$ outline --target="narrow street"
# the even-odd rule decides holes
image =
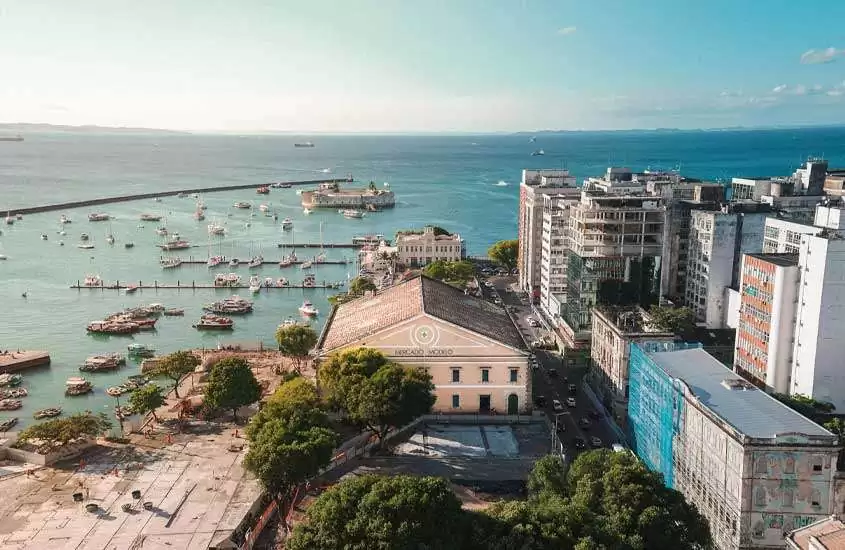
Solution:
[[[583,367],[565,367],[557,352],[536,349],[532,351],[537,359],[537,368],[533,369],[532,390],[536,410],[544,410],[553,427],[557,416],[558,436],[564,447],[567,457],[574,458],[578,453],[592,448],[590,438],[597,437],[601,440],[602,447],[609,447],[614,443],[621,443],[605,412],[590,400],[583,388],[583,378],[588,370]],[[529,325],[528,318],[538,319],[524,295],[510,290],[515,281],[515,277],[490,277],[490,281],[498,296],[512,314],[521,333],[529,344],[539,338],[545,330],[541,327],[536,328]],[[557,413],[553,410],[553,400],[559,400],[563,406],[563,410]],[[493,299],[491,288],[483,287],[485,299]],[[575,398],[576,407],[568,407],[566,401],[570,396]],[[575,443],[576,438],[581,438],[585,445],[583,449],[576,448]],[[537,396],[545,397],[545,402],[541,408],[537,406]],[[571,394],[568,388],[569,384],[575,384],[575,392]]]

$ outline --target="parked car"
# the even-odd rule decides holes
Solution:
[[[590,438],[590,443],[592,447],[597,448],[602,447],[603,443],[601,439],[595,436],[594,436]]]
[[[566,399],[567,406],[571,408],[575,408],[577,406],[575,398],[571,397],[570,397]]]
[[[572,439],[573,446],[577,449],[583,449],[586,447],[586,443],[584,439],[580,437],[576,437]]]
[[[571,384],[571,382],[568,386],[568,392],[573,395],[575,395],[577,392],[577,388],[575,384]]]
[[[557,377],[558,374],[556,369],[552,368],[551,368],[547,370],[549,377]]]
[[[563,406],[559,400],[555,399],[552,402],[552,407],[555,412],[558,412],[563,411]]]

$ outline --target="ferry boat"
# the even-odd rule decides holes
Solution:
[[[340,209],[338,212],[348,219],[358,219],[363,218],[365,214],[363,211],[355,209]]]
[[[153,357],[155,353],[155,349],[139,343],[133,343],[129,345],[128,344],[127,348],[129,355],[139,357]]]
[[[224,314],[228,315],[235,314],[246,314],[252,312],[253,308],[253,302],[235,295],[225,299],[203,306],[203,310],[215,314]],[[260,287],[260,282],[256,276],[252,276],[257,282]]]
[[[105,355],[96,355],[87,358],[79,370],[83,372],[98,372],[114,370],[126,362],[125,358],[119,354],[109,354]]]
[[[73,396],[87,394],[93,390],[91,383],[83,377],[69,377],[66,382],[66,387],[65,394],[69,396]]]
[[[319,312],[313,304],[309,300],[305,300],[299,308],[300,313],[307,316],[317,316]]]
[[[304,142],[294,143],[294,147],[297,148],[314,148],[315,146],[314,142],[306,141],[308,142]]]
[[[307,261],[303,261],[300,267],[303,270],[309,269],[313,267],[313,262],[310,260],[305,260]]]
[[[281,225],[282,229],[285,230],[289,230],[293,228],[294,223],[292,219],[288,217],[287,217],[282,220]]]
[[[163,258],[160,260],[160,264],[163,269],[170,269],[178,267],[182,264],[182,258]]]
[[[96,334],[112,334],[116,335],[127,334],[132,334],[138,332],[141,328],[139,324],[132,322],[104,321],[95,321],[88,324],[86,328],[88,332]]]
[[[94,222],[104,221],[108,221],[110,218],[109,214],[103,213],[90,213],[88,216],[89,221]]]
[[[163,244],[157,245],[163,250],[168,250],[166,251],[184,249],[191,248],[191,243],[185,240],[176,238],[170,240]]]
[[[71,220],[65,215],[61,215],[59,221],[60,224],[67,224],[71,223]]]
[[[236,201],[233,206],[236,208],[241,209],[249,209],[252,207],[251,203],[243,201]]]
[[[217,256],[212,256],[208,258],[207,265],[208,268],[213,268],[218,266],[226,261],[226,257],[219,255],[215,255]]]
[[[86,275],[84,280],[83,285],[87,287],[97,287],[102,286],[102,279],[97,275]]]
[[[271,189],[267,186],[261,186],[256,189],[256,193],[259,194],[269,194]]]
[[[207,226],[208,232],[211,235],[225,235],[225,227],[216,223],[212,223]]]
[[[257,275],[251,275],[249,283],[249,291],[255,294],[261,291],[262,285],[260,280]]]
[[[140,220],[142,221],[146,221],[157,222],[161,220],[162,216],[153,214],[145,213],[144,213],[140,215]]]
[[[198,323],[192,326],[198,330],[232,330],[234,323],[231,318],[215,315],[203,315]]]

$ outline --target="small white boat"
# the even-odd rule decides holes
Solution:
[[[264,258],[260,255],[252,257],[248,263],[248,268],[255,268],[263,266]]]
[[[198,207],[194,214],[194,218],[198,221],[202,221],[205,219],[205,215],[202,209]]]
[[[531,156],[541,156],[545,155],[545,153],[543,149],[541,149],[531,153]]]
[[[89,221],[94,222],[103,221],[107,221],[110,219],[110,215],[105,213],[92,213],[88,215],[88,217]]]
[[[365,214],[363,211],[355,209],[342,209],[338,212],[348,219],[358,219],[363,218]]]
[[[115,240],[114,236],[111,234],[109,234],[106,238],[107,243],[110,244],[114,244]]]
[[[71,223],[71,220],[67,217],[65,215],[61,215],[59,220],[60,224],[66,224]]]
[[[91,287],[97,287],[102,285],[102,279],[97,275],[89,275],[91,274],[85,276],[84,282],[84,286]]]
[[[81,241],[88,241],[89,239],[89,235],[85,233],[82,233],[80,236]]]
[[[281,226],[283,230],[289,230],[293,228],[293,221],[289,218],[287,217],[282,220]]]
[[[9,259],[8,258],[5,254],[0,254],[0,261],[5,260]]]
[[[267,288],[271,288],[275,286],[275,283],[272,277],[266,277],[263,282],[263,286]]]
[[[234,258],[229,261],[229,266],[231,267],[235,267],[239,266],[240,263],[238,259],[236,258]]]
[[[216,223],[208,224],[208,233],[212,235],[225,235],[225,227]]]
[[[260,291],[262,286],[259,277],[255,275],[250,277],[249,286],[249,290],[254,294]]]
[[[308,215],[312,213],[312,210],[308,208],[304,208],[303,213],[303,214]]]
[[[66,231],[62,230],[57,233],[61,236],[66,236]]]
[[[290,284],[289,283],[288,279],[281,277],[275,282],[275,286],[279,288],[286,287]]]
[[[207,262],[207,267],[212,268],[217,266],[221,264],[226,261],[224,256],[210,256]]]
[[[95,247],[93,244],[81,243],[77,245],[78,248],[86,250],[94,249]]]
[[[48,238],[47,234],[42,233],[41,236],[41,240],[48,240]]]
[[[163,258],[160,260],[160,264],[163,269],[169,269],[179,267],[182,263],[182,259],[177,257],[175,258]]]
[[[303,261],[300,267],[300,268],[304,270],[312,268],[313,264],[314,263],[310,260],[305,260],[307,261]]]
[[[263,203],[259,205],[259,210],[262,212],[268,212],[270,209],[270,207],[266,204]]]
[[[157,222],[161,220],[161,216],[154,214],[144,213],[140,215],[140,220],[143,221],[152,221]]]
[[[299,308],[300,313],[307,316],[317,316],[319,313],[315,306],[309,301],[305,300]]]
[[[243,201],[236,201],[233,206],[236,208],[241,209],[250,209],[251,207],[251,203]]]
[[[165,236],[168,235],[168,231],[167,228],[162,226],[156,229],[156,233],[161,236]]]

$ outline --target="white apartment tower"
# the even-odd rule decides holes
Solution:
[[[580,201],[580,190],[574,187],[560,190],[561,194],[551,195],[544,195],[543,200],[543,210],[541,246],[540,279],[540,306],[549,318],[557,323],[561,315],[560,304],[565,301],[565,296],[567,289],[567,277],[568,225],[571,206]]]
[[[570,175],[568,170],[523,170],[520,192],[518,227],[518,255],[517,264],[519,272],[518,286],[524,291],[531,293],[533,299],[540,301],[540,274],[543,196],[557,194],[563,189],[575,187],[576,179]]]

